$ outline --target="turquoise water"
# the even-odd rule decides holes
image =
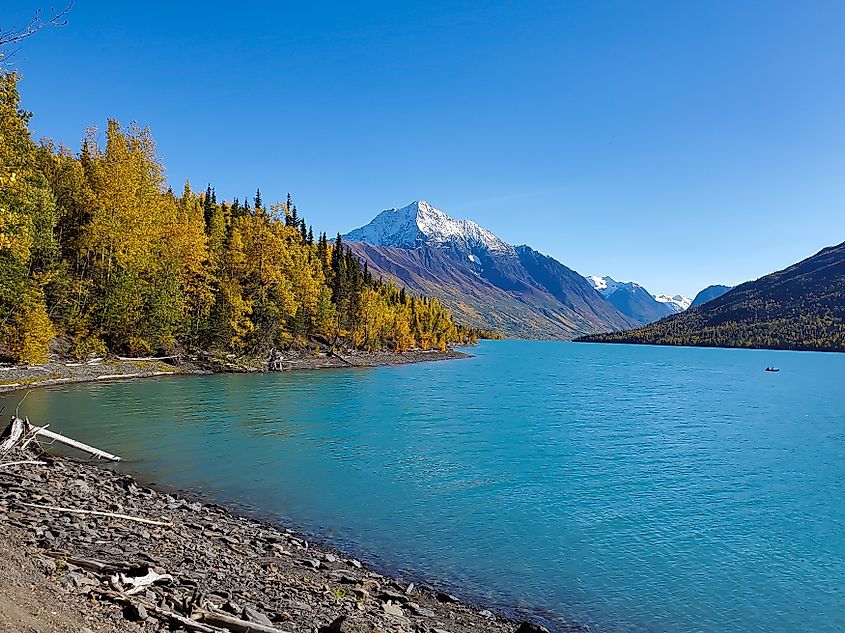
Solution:
[[[556,623],[565,618],[596,631],[840,631],[845,621],[845,355],[806,353],[507,341],[481,343],[474,359],[388,368],[177,378],[56,388],[31,392],[22,409],[31,419],[125,457],[123,468],[168,486],[195,489],[216,500],[245,507],[309,531],[388,569],[431,580],[488,603],[517,607]],[[780,374],[764,373],[767,365],[780,366]]]

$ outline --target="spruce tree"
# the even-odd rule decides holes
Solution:
[[[210,183],[209,182],[203,201],[203,212],[205,224],[205,228],[207,235],[210,231],[210,229],[213,211],[212,190]]]

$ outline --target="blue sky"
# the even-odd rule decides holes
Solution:
[[[66,27],[30,38],[14,59],[24,78],[21,88],[36,134],[56,138],[76,149],[86,126],[104,127],[107,116],[151,126],[175,189],[187,178],[198,190],[211,181],[221,197],[252,195],[259,185],[265,200],[282,199],[288,190],[315,229],[346,231],[369,221],[378,211],[422,198],[457,217],[474,219],[511,243],[527,243],[580,272],[638,281],[652,291],[692,294],[710,283],[736,283],[774,271],[845,237],[845,3],[641,1],[525,2],[115,2],[76,0]],[[18,0],[2,9],[0,27],[23,22],[41,2]]]

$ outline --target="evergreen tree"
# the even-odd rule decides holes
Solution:
[[[59,333],[71,341],[76,356],[114,352],[144,355],[196,347],[263,357],[269,348],[301,344],[307,336],[317,336],[370,350],[438,346],[475,335],[455,327],[446,311],[436,302],[406,305],[404,290],[375,278],[343,243],[340,234],[331,244],[323,231],[316,237],[288,196],[284,205],[273,205],[269,214],[257,189],[254,214],[248,202],[218,203],[210,182],[202,195],[192,191],[188,182],[178,197],[168,185],[149,130],[108,120],[104,147],[94,133],[86,135],[78,156],[48,141],[37,147],[27,129],[29,117],[20,107],[16,75],[0,72],[0,353],[19,362],[44,362],[51,339]]]
[[[203,210],[206,230],[210,232],[211,219],[213,211],[212,190],[210,182],[207,187],[205,195],[203,199]]]

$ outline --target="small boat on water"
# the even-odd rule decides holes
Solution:
[[[765,371],[768,372],[779,372],[780,370],[779,368],[773,367],[766,367]]]

